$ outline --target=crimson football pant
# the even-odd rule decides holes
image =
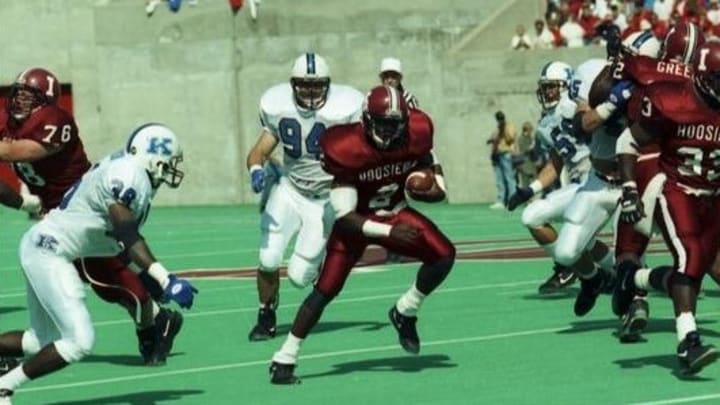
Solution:
[[[75,262],[75,266],[82,280],[89,283],[98,296],[107,302],[120,304],[130,313],[134,315],[136,322],[140,322],[140,306],[151,298],[140,277],[127,266],[126,262],[118,257],[97,257],[79,259]]]
[[[412,226],[420,231],[420,235],[414,245],[405,245],[391,238],[368,238],[361,234],[351,234],[340,231],[338,227],[334,227],[327,245],[327,254],[316,285],[299,310],[292,328],[293,335],[300,338],[305,338],[311,329],[318,321],[326,305],[341,291],[350,272],[369,244],[377,244],[395,253],[419,259],[423,264],[417,274],[416,286],[420,292],[426,295],[430,293],[442,282],[449,272],[454,262],[455,248],[443,233],[428,219],[418,212],[409,207],[390,217],[383,217],[369,214],[368,219],[390,225],[402,223]]]

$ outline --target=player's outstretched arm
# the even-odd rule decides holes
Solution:
[[[13,208],[36,214],[40,213],[41,209],[41,201],[37,196],[30,194],[24,196],[18,193],[11,187],[0,180],[0,204]]]
[[[561,158],[553,148],[550,152],[550,158],[541,169],[535,180],[526,187],[521,187],[517,188],[514,194],[510,198],[508,202],[508,209],[512,211],[522,204],[528,201],[536,194],[548,187],[555,182],[563,166],[563,162]]]
[[[639,147],[651,143],[652,139],[651,135],[637,122],[630,127],[625,129],[617,141],[616,146],[617,156],[622,184],[622,190],[620,220],[627,223],[635,223],[645,216],[642,201],[637,188],[636,177],[636,167],[639,154]]]
[[[0,161],[9,162],[30,162],[43,159],[61,150],[63,146],[58,146],[47,144],[42,144],[33,140],[25,139],[19,139],[21,140],[3,141],[0,142]]]
[[[158,282],[164,291],[163,297],[165,301],[173,300],[184,308],[191,308],[197,289],[186,280],[169,273],[161,263],[156,260],[144,239],[139,233],[138,225],[131,210],[122,203],[114,203],[109,206],[109,212],[113,235],[125,248],[131,260],[144,271],[145,271]]]

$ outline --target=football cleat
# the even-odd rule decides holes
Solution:
[[[553,273],[544,283],[539,286],[538,290],[539,294],[551,294],[559,292],[574,283],[577,277],[575,273],[569,268],[556,263],[553,268]]]
[[[618,266],[617,273],[617,282],[612,293],[612,309],[615,314],[619,316],[627,313],[634,298],[638,292],[634,282],[634,277],[639,267],[633,264],[627,264]]]
[[[632,302],[628,311],[621,319],[622,324],[618,333],[619,340],[623,343],[633,343],[638,342],[641,338],[641,334],[647,325],[649,314],[649,306],[646,300],[641,298],[636,298]]]
[[[413,316],[408,316],[402,315],[394,305],[390,310],[388,314],[390,320],[398,334],[399,343],[406,352],[413,354],[418,354],[420,350],[420,343],[416,328],[417,317]]]
[[[155,359],[154,355],[157,342],[157,335],[156,326],[154,325],[145,329],[137,329],[136,333],[138,340],[138,345],[139,351],[143,360],[143,364],[148,365],[155,365]]]
[[[589,279],[581,279],[581,289],[576,299],[574,306],[574,313],[578,316],[583,316],[592,310],[598,297],[602,290],[605,283],[605,273],[599,269],[596,275]]]
[[[12,357],[0,357],[0,376],[6,374],[20,364],[18,360],[16,358]]]
[[[698,373],[703,368],[717,360],[720,354],[714,345],[702,345],[698,332],[694,331],[687,334],[684,340],[679,343],[677,350],[678,359],[684,373],[690,375]]]
[[[11,398],[13,394],[13,390],[4,389],[0,389],[0,405],[12,405],[12,403]]]
[[[259,310],[257,319],[257,323],[250,332],[248,337],[250,341],[262,341],[274,338],[276,334],[276,314],[274,309],[270,307],[266,307]]]
[[[173,347],[174,340],[182,328],[183,320],[182,314],[177,311],[161,308],[155,319],[155,323],[158,336],[157,343],[155,348],[154,357],[155,362],[159,364],[164,364]]]
[[[284,364],[273,361],[269,369],[270,377],[270,381],[272,384],[285,385],[292,385],[301,383],[301,379],[294,375],[295,364]]]

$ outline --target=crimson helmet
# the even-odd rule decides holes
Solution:
[[[377,86],[370,91],[364,103],[363,110],[363,122],[366,133],[373,143],[380,149],[388,149],[398,145],[406,135],[408,119],[408,108],[405,100],[399,90],[390,86]]]
[[[698,48],[705,43],[705,38],[703,32],[693,23],[678,22],[668,31],[662,44],[661,54],[660,59],[666,61],[673,61],[688,64],[692,63]]]
[[[51,72],[42,68],[29,68],[18,75],[12,86],[10,95],[8,111],[13,118],[18,121],[22,121],[28,118],[33,111],[42,106],[55,103],[60,96],[60,83],[56,76]]]
[[[698,48],[693,67],[693,78],[695,86],[697,90],[706,102],[714,108],[720,109],[720,42],[712,41],[708,41]]]

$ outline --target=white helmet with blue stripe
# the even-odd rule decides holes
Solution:
[[[146,170],[150,177],[153,188],[157,189],[163,182],[172,188],[178,188],[185,174],[178,168],[178,164],[183,160],[183,152],[175,133],[165,125],[156,123],[147,123],[136,128],[131,134],[127,142],[125,153],[132,157],[133,161]]]
[[[660,53],[661,43],[654,35],[652,31],[648,30],[642,31],[635,32],[626,37],[622,42],[622,49],[624,53],[635,56],[636,55],[646,56],[652,58],[657,59]]]
[[[558,61],[553,61],[543,65],[538,82],[538,88],[536,92],[537,98],[544,110],[548,110],[557,106],[563,96],[567,96],[573,80],[573,70],[571,66],[566,63]]]
[[[296,104],[301,110],[318,110],[326,103],[330,82],[330,75],[329,68],[324,58],[312,52],[307,52],[296,59],[293,66],[290,80]]]

